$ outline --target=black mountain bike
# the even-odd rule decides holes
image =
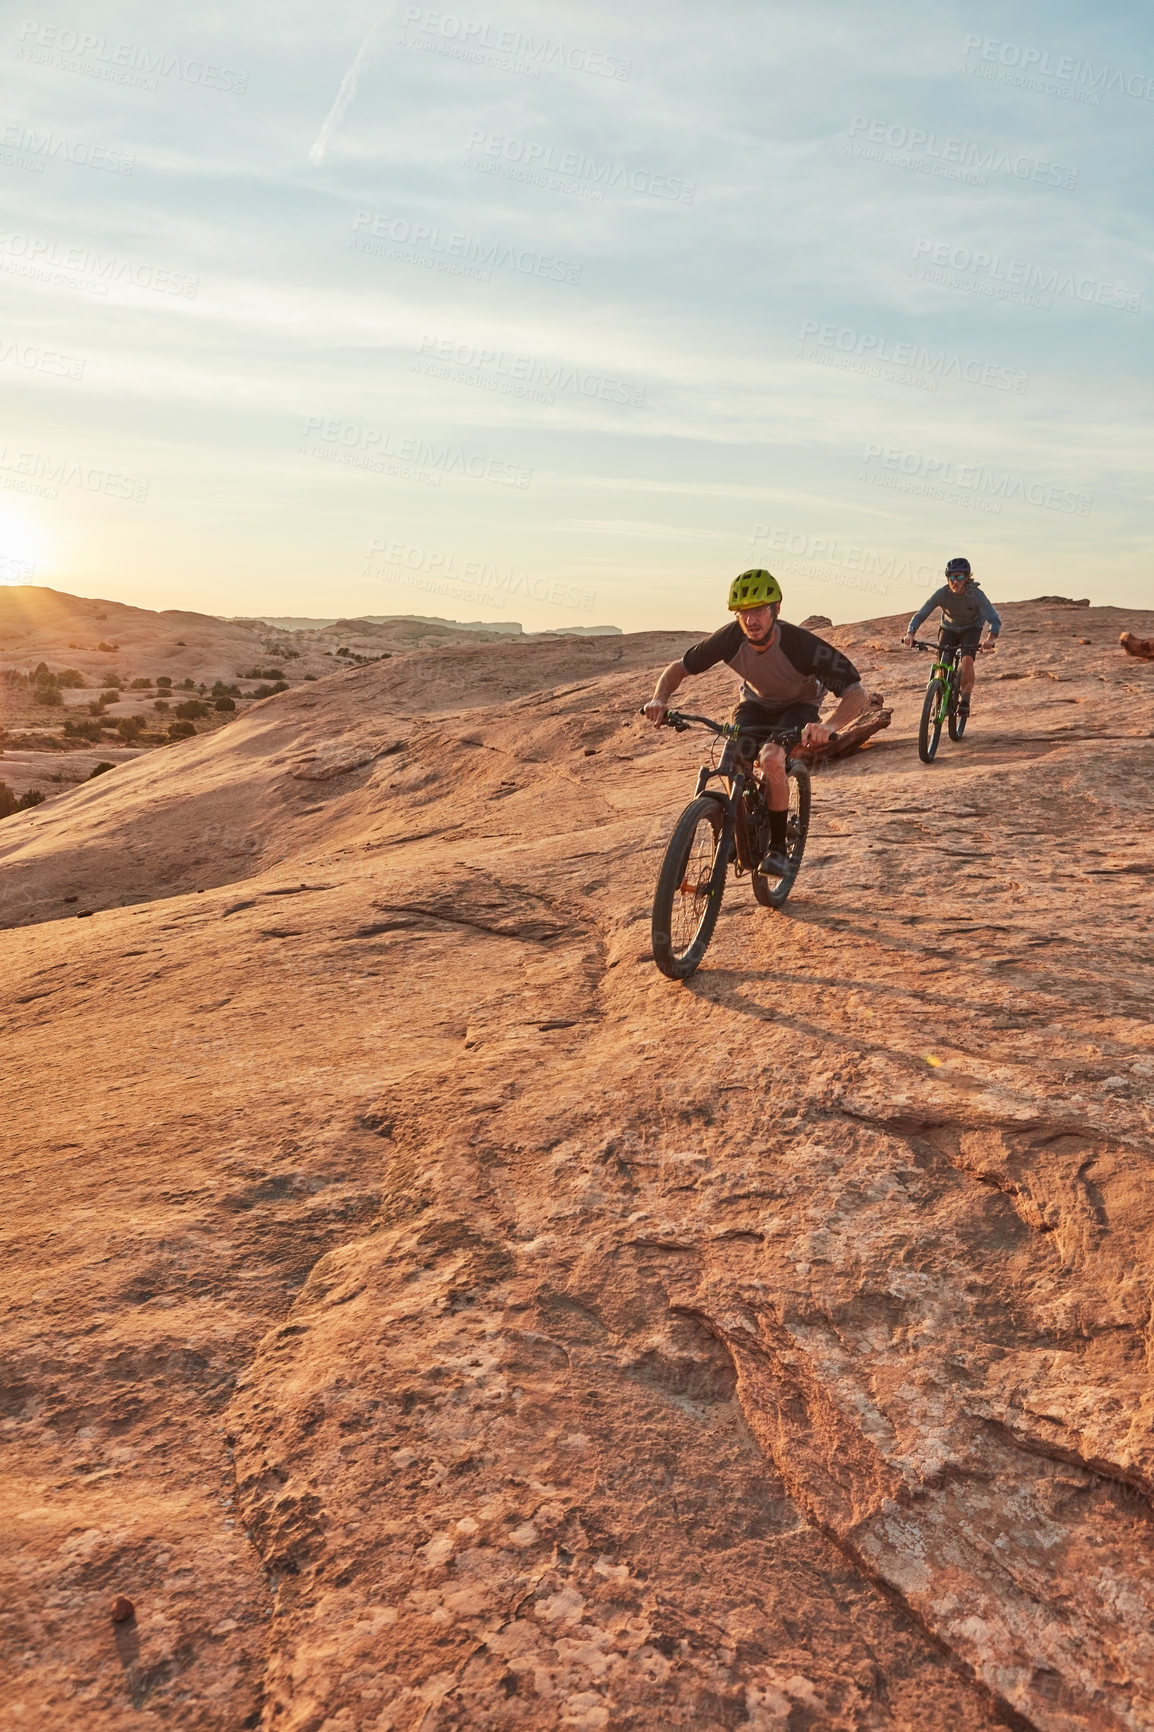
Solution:
[[[935,658],[927,686],[919,725],[918,740],[919,757],[926,763],[932,762],[936,754],[943,724],[947,726],[950,739],[959,742],[964,735],[969,710],[960,710],[960,644],[943,647],[914,639],[914,646],[917,650],[933,653]],[[978,644],[973,651],[976,656],[984,646]]]
[[[719,916],[728,868],[732,862],[735,876],[749,875],[755,899],[764,907],[780,909],[794,885],[802,860],[810,819],[811,792],[809,770],[788,756],[800,740],[800,728],[782,732],[721,724],[704,717],[667,710],[662,723],[682,733],[695,723],[727,741],[718,765],[699,769],[694,797],[676,822],[658,878],[652,916],[652,947],[655,964],[669,978],[679,980],[690,976],[702,961]],[[738,740],[773,741],[785,748],[789,794],[786,853],[789,870],[780,878],[767,877],[758,869],[770,846],[769,812],[760,781],[753,776],[753,760],[740,754]]]

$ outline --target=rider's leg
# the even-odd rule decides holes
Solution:
[[[968,654],[962,656],[961,663],[960,690],[962,696],[968,698],[972,692],[975,682],[975,664],[973,656]]]
[[[784,852],[787,845],[787,831],[789,794],[785,752],[781,746],[768,741],[759,753],[758,764],[763,780],[769,812],[771,847],[773,851]]]

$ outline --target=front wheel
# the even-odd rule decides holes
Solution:
[[[764,907],[781,908],[794,886],[801,863],[808,834],[811,804],[811,784],[808,770],[800,764],[791,764],[788,773],[789,797],[786,837],[786,852],[789,863],[789,872],[780,879],[769,878],[757,870],[752,877],[752,886],[756,900]]]
[[[944,683],[940,676],[931,679],[927,687],[918,733],[918,749],[920,759],[926,763],[932,762],[937,751],[942,725],[942,705],[944,694]]]
[[[655,963],[663,974],[674,980],[686,979],[701,963],[718,919],[731,851],[731,833],[726,809],[718,800],[705,796],[693,800],[680,817],[670,839],[658,878],[652,916],[652,948]]]

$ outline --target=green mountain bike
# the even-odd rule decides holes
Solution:
[[[927,686],[919,725],[918,740],[919,758],[926,763],[932,762],[936,755],[943,725],[947,727],[950,740],[957,742],[963,737],[968,719],[968,708],[960,709],[960,644],[943,647],[914,639],[914,647],[919,651],[932,653],[935,658]],[[974,655],[979,654],[983,646],[975,646]]]

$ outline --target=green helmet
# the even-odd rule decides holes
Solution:
[[[731,584],[728,605],[730,612],[754,608],[769,604],[780,604],[783,599],[782,591],[776,579],[767,569],[750,569],[740,574]]]

